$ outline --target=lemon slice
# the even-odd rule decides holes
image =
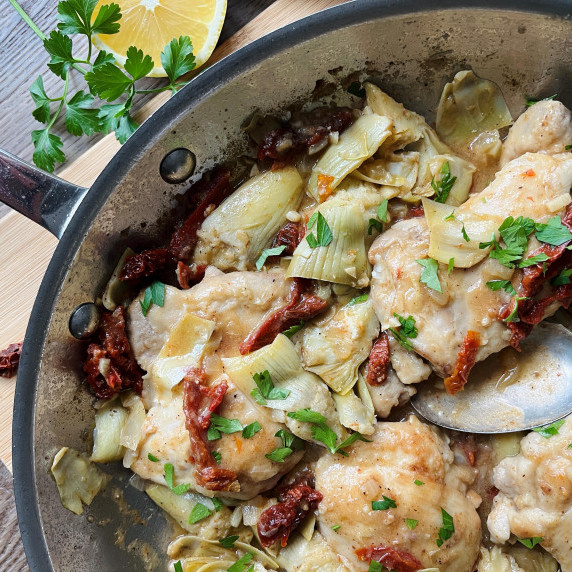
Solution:
[[[160,54],[171,40],[183,35],[191,38],[197,68],[205,63],[213,51],[220,35],[225,16],[227,4],[227,0],[114,0],[120,7],[122,16],[119,22],[121,28],[117,34],[105,35],[94,35],[93,42],[98,49],[112,53],[119,65],[124,66],[126,59],[125,54],[130,46],[134,45],[152,58],[155,66],[148,76],[157,77],[166,76],[165,71],[161,65]],[[108,4],[110,0],[99,0],[98,5]]]

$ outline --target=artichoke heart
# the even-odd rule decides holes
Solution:
[[[341,135],[337,144],[331,145],[320,159],[312,171],[308,184],[307,192],[317,201],[322,202],[341,182],[347,176],[375,153],[380,146],[391,134],[392,120],[386,117],[373,113],[362,115],[345,131]],[[327,181],[327,194],[321,188],[321,181],[324,177]]]
[[[122,395],[122,405],[129,410],[129,414],[121,430],[119,442],[126,450],[123,460],[123,464],[126,468],[130,467],[136,457],[136,453],[142,434],[142,428],[146,418],[146,413],[145,408],[141,399],[136,393],[131,391]]]
[[[498,129],[512,124],[512,117],[499,87],[491,81],[479,78],[471,71],[460,71],[455,76],[452,82],[446,84],[443,90],[437,111],[436,126],[437,132],[441,138],[451,145],[460,145],[471,140],[484,131]]]
[[[297,210],[303,196],[303,181],[295,167],[287,167],[280,170],[265,172],[250,179],[240,187],[206,218],[197,234],[199,239],[194,256],[194,262],[199,265],[204,264],[213,265],[222,270],[246,270],[251,269],[255,261],[269,244],[279,229],[286,221],[286,213]]]
[[[83,513],[82,503],[89,506],[97,494],[105,485],[109,477],[104,473],[84,455],[73,449],[64,446],[56,455],[52,464],[51,471],[55,479],[62,503],[64,507],[78,515]]]
[[[155,390],[159,395],[162,391],[170,390],[183,379],[189,367],[197,366],[200,362],[206,347],[215,328],[215,322],[201,318],[187,311],[171,331],[169,336],[159,353],[152,366],[153,381]]]
[[[383,158],[375,159],[365,163],[354,173],[357,178],[386,187],[392,187],[396,188],[397,192],[396,196],[405,195],[412,190],[418,178],[419,164],[419,153],[415,152],[404,152],[396,154],[390,154]]]
[[[91,457],[91,461],[100,463],[104,463],[121,460],[124,454],[125,449],[120,442],[120,436],[129,415],[129,412],[119,404],[117,399],[106,403],[96,411],[95,416],[94,443]]]
[[[308,408],[323,415],[329,422],[330,427],[340,437],[345,433],[337,420],[336,408],[329,389],[318,376],[303,369],[295,346],[285,335],[279,334],[273,343],[247,355],[239,357],[222,359],[225,372],[236,386],[247,396],[251,396],[251,391],[257,387],[253,378],[254,374],[268,371],[275,387],[289,391],[288,396],[283,399],[267,399],[265,407],[288,412]],[[297,421],[284,415],[283,421],[292,433],[304,440],[324,444],[313,439],[310,424]],[[259,405],[252,399],[255,406]]]
[[[312,248],[306,238],[300,242],[294,253],[287,272],[287,277],[301,277],[348,285],[360,288],[368,287],[370,272],[365,245],[365,226],[360,207],[352,204],[346,205],[339,204],[335,198],[324,203],[318,209],[325,219],[331,231],[333,237],[329,245]]]
[[[454,259],[453,263],[455,268],[468,268],[476,264],[488,256],[490,248],[479,249],[479,243],[490,241],[493,234],[498,238],[498,231],[496,222],[476,215],[470,212],[455,211],[451,206],[423,198],[423,205],[427,222],[430,232],[429,257],[434,259],[444,264],[448,264],[450,260]],[[463,229],[470,240],[466,241],[463,235]]]
[[[374,339],[379,335],[379,322],[375,314],[371,301],[369,300],[352,305],[344,305],[326,324],[314,325],[309,325],[304,328],[301,343],[301,354],[304,367],[320,376],[335,392],[342,394],[348,393],[358,380],[358,370],[360,366],[367,358],[371,350]]]
[[[374,433],[375,413],[369,409],[353,391],[349,391],[347,394],[343,395],[335,393],[333,395],[341,424],[347,428],[365,435],[370,435]]]
[[[124,302],[131,297],[134,292],[134,286],[128,282],[119,280],[119,276],[125,264],[127,258],[135,254],[135,253],[132,249],[127,247],[121,256],[105,288],[102,298],[102,303],[107,310],[113,311],[116,307]]]

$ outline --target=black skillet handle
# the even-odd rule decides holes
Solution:
[[[74,185],[37,168],[0,149],[0,200],[9,206],[45,228],[58,238],[60,238],[88,189]]]

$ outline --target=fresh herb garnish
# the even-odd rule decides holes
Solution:
[[[427,258],[425,259],[418,259],[415,261],[423,267],[420,279],[420,282],[426,284],[430,288],[442,294],[442,288],[439,280],[438,273],[439,265],[437,261],[431,258]]]
[[[213,413],[210,419],[211,423],[207,431],[207,438],[209,441],[221,438],[221,433],[230,434],[242,431],[243,427],[239,420],[235,419],[231,420],[217,415]]]
[[[523,268],[535,265],[549,260],[549,257],[544,253],[539,253],[539,254],[532,256],[522,260],[518,264],[518,268]]]
[[[254,421],[254,422],[250,424],[243,428],[242,433],[243,438],[248,439],[249,439],[262,429],[262,428],[258,421]]]
[[[451,176],[449,162],[447,161],[441,166],[440,172],[441,178],[437,181],[435,181],[435,177],[432,177],[431,186],[435,193],[434,201],[441,203],[445,203],[457,178],[456,176]]]
[[[292,448],[286,447],[283,447],[275,449],[264,456],[273,462],[283,463],[286,458],[290,456],[293,452]]]
[[[188,522],[190,524],[194,524],[206,518],[212,514],[212,511],[207,507],[201,503],[196,503],[193,508],[189,517]]]
[[[276,462],[284,462],[285,459],[292,454],[294,450],[299,450],[303,449],[304,445],[303,441],[288,431],[281,429],[274,436],[281,438],[283,446],[274,450],[270,453],[265,455],[269,459]]]
[[[519,302],[527,299],[527,297],[524,297],[514,296],[514,303],[515,301],[514,307],[511,312],[503,321],[508,323],[511,322],[518,322],[521,320],[520,319],[518,315],[518,306]]]
[[[460,223],[462,224],[461,230],[462,236],[465,241],[468,242],[471,240],[466,231],[465,225],[464,222],[457,218],[454,214],[454,209],[450,214],[443,219],[445,221],[455,220]]]
[[[454,268],[454,257],[453,257],[449,259],[449,260],[447,268],[447,273],[450,274]]]
[[[536,238],[540,241],[554,246],[558,246],[572,239],[572,234],[568,228],[564,225],[559,216],[551,217],[546,224],[541,224],[543,223],[536,224]]]
[[[263,250],[260,256],[256,262],[256,268],[259,272],[266,262],[267,258],[271,256],[277,256],[281,254],[285,249],[287,245],[282,245],[276,247]]]
[[[397,318],[401,325],[399,329],[393,328],[389,328],[389,330],[396,339],[402,346],[411,351],[413,347],[409,341],[409,339],[413,339],[417,337],[418,331],[415,325],[415,319],[410,315],[407,319],[394,312],[394,317]]]
[[[253,554],[250,552],[245,553],[240,559],[228,568],[227,572],[245,572],[246,568],[253,558]]]
[[[559,429],[564,423],[566,419],[561,419],[551,424],[541,427],[533,428],[533,431],[539,434],[543,437],[547,439],[555,435],[559,434]]]
[[[35,106],[33,117],[47,127],[31,132],[34,148],[33,159],[38,167],[53,173],[56,162],[65,162],[62,139],[51,132],[58,118],[64,114],[66,130],[77,136],[114,131],[118,140],[123,144],[138,126],[130,114],[135,96],[150,91],[136,89],[135,83],[156,67],[152,59],[134,46],[128,48],[124,68],[125,72],[115,64],[113,55],[102,50],[94,58],[92,37],[97,34],[115,35],[120,29],[119,21],[122,17],[119,6],[114,3],[98,6],[97,0],[65,0],[58,3],[58,27],[45,36],[15,0],[10,0],[18,12],[31,29],[43,42],[44,47],[50,58],[48,69],[63,80],[61,95],[52,98],[46,93],[41,75],[30,86],[30,93]],[[168,76],[169,84],[151,91],[155,93],[167,90],[175,92],[188,82],[178,81],[181,76],[195,67],[192,42],[188,36],[182,36],[168,43],[161,55],[161,62]],[[88,52],[85,58],[78,58],[74,54],[72,35],[85,36]],[[77,82],[72,76],[73,69],[83,76],[91,93],[80,90],[73,94],[69,93],[71,86]],[[95,96],[113,103],[105,104],[98,107],[95,103]],[[51,104],[56,104],[55,111],[51,109]]]
[[[414,482],[415,485],[420,486],[424,485],[425,484],[424,482],[417,479],[415,479]]]
[[[347,306],[353,306],[353,305],[365,302],[368,298],[368,294],[362,294],[362,295],[355,297],[348,302]]]
[[[164,284],[159,281],[154,281],[150,286],[145,289],[144,295],[144,299],[139,301],[143,316],[147,316],[149,310],[152,304],[163,307],[165,298],[165,292],[166,288]]]
[[[530,538],[517,538],[518,542],[519,542],[525,546],[530,549],[534,548],[536,545],[544,541],[544,537],[534,537]]]
[[[330,228],[326,220],[322,214],[320,212],[314,213],[308,222],[308,229],[311,229],[316,222],[316,236],[312,233],[307,234],[306,239],[311,249],[322,246],[327,246],[333,241],[333,236]],[[313,217],[317,214],[316,218]]]
[[[148,453],[148,459],[152,462],[157,462],[160,460],[152,454],[150,453]]]
[[[174,466],[170,463],[166,463],[164,466],[164,475],[165,481],[167,485],[172,492],[177,495],[181,495],[185,493],[190,488],[190,484],[181,484],[174,487]]]
[[[406,523],[407,527],[411,530],[414,530],[417,526],[419,521],[414,519],[410,519],[408,518],[406,519]]]
[[[214,506],[215,512],[219,512],[223,507],[224,506],[221,500],[216,497],[212,497],[211,500]]]
[[[257,388],[251,390],[250,394],[254,398],[256,402],[262,405],[266,405],[266,400],[282,400],[287,398],[291,394],[290,390],[275,387],[268,370],[262,372],[253,374],[253,378],[257,386]]]
[[[554,94],[550,96],[542,99],[539,99],[531,97],[526,97],[525,102],[525,106],[529,107],[540,101],[543,101],[552,100],[557,97],[557,94]]]
[[[368,235],[372,235],[372,230],[375,229],[380,234],[383,230],[382,223],[387,222],[387,216],[388,200],[384,200],[377,209],[377,213],[378,219],[372,218],[369,219],[368,229],[367,231]]]
[[[565,145],[565,150],[568,150],[572,149],[572,144],[567,144],[569,145]]]
[[[372,560],[369,565],[368,572],[383,572],[383,567],[381,563],[375,560]]]
[[[331,528],[334,532],[340,529],[341,525],[337,524],[339,525],[335,525],[331,526]]]
[[[485,242],[481,242],[478,247],[482,249],[492,247],[489,256],[509,268],[513,268],[517,262],[521,260],[528,246],[528,238],[535,229],[535,224],[533,220],[527,217],[520,216],[516,220],[511,216],[506,218],[498,229],[501,237],[507,247],[502,248],[493,234],[491,241]]]
[[[222,459],[222,456],[220,452],[215,450],[214,449],[211,453],[217,464],[220,464]]]
[[[220,539],[219,540],[219,544],[220,542],[221,546],[227,549],[231,549],[234,548],[234,543],[239,539],[239,535],[233,535]]]
[[[516,294],[516,292],[512,284],[509,280],[493,280],[486,282],[486,286],[490,289],[494,291],[498,291],[502,289],[512,296]]]
[[[441,547],[444,541],[448,540],[452,536],[455,531],[453,517],[449,514],[441,507],[443,526],[439,529],[438,533],[438,537],[436,540],[437,547]]]
[[[397,508],[396,501],[382,494],[383,500],[372,501],[372,510],[377,511],[383,511],[387,510],[391,508]]]
[[[377,214],[380,221],[384,223],[388,222],[388,218],[387,214],[388,208],[388,200],[386,199],[378,206],[377,210]]]
[[[303,328],[305,324],[305,321],[301,320],[299,324],[296,324],[292,326],[283,332],[281,332],[289,338],[292,338],[295,334]]]
[[[557,286],[569,284],[571,281],[570,277],[572,274],[572,269],[564,269],[558,276],[554,277],[551,281],[551,286]]]
[[[183,570],[182,565],[180,560],[175,563],[174,564],[174,572],[183,572]]]

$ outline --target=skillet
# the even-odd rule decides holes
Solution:
[[[224,159],[237,156],[246,150],[246,139],[239,126],[257,107],[263,113],[282,109],[294,102],[308,99],[315,89],[334,84],[355,70],[367,70],[393,98],[430,119],[444,83],[460,70],[469,68],[500,85],[513,115],[521,113],[525,96],[543,97],[557,93],[568,107],[572,66],[572,28],[570,3],[564,0],[509,0],[502,3],[487,0],[460,2],[449,0],[422,1],[362,0],[348,3],[290,25],[250,45],[203,72],[141,126],[133,137],[125,144],[88,191],[64,184],[59,195],[53,191],[61,184],[33,171],[26,171],[27,189],[40,192],[24,199],[14,196],[6,201],[33,215],[61,239],[41,286],[27,331],[15,395],[13,454],[17,509],[26,553],[32,571],[161,569],[166,561],[165,553],[170,528],[162,514],[145,495],[128,483],[129,476],[119,467],[112,468],[113,481],[79,518],[62,508],[49,468],[55,452],[64,444],[85,451],[93,425],[92,398],[81,382],[81,345],[69,335],[68,317],[80,303],[96,301],[123,248],[128,244],[141,248],[168,236],[173,198],[186,184],[169,184],[160,177],[160,165],[168,151],[184,147],[195,153],[198,175]],[[17,179],[24,166],[4,156],[1,172]]]

